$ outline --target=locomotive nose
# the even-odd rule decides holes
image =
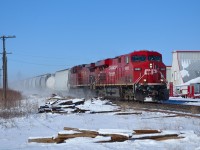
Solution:
[[[148,64],[149,68],[147,70],[146,68],[144,74],[148,75],[148,77],[148,78],[152,78],[152,81],[159,83],[163,83],[166,81],[165,77],[166,79],[166,67],[163,63],[162,61],[149,61]],[[149,77],[151,74],[152,76],[153,77]]]

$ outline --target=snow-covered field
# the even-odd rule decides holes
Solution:
[[[21,118],[15,118],[7,120],[3,119],[0,119],[0,150],[30,149],[32,150],[45,149],[64,149],[77,150],[81,149],[86,150],[107,150],[111,149],[122,150],[126,149],[135,150],[145,149],[152,150],[170,149],[173,150],[185,150],[192,149],[200,150],[200,119],[196,118],[175,116],[168,114],[156,112],[150,112],[130,110],[123,110],[124,112],[135,113],[133,114],[115,115],[119,112],[101,113],[71,113],[67,114],[47,113],[33,113]],[[58,133],[62,133],[64,127],[69,127],[97,131],[101,133],[114,133],[127,134],[132,136],[129,140],[122,142],[116,142],[98,143],[98,141],[104,141],[109,139],[109,137],[105,137],[97,136],[96,138],[80,137],[66,140],[65,143],[58,144],[54,143],[29,143],[27,140],[35,137],[55,137]],[[158,141],[149,139],[143,140],[136,139],[144,135],[134,135],[133,130],[143,130],[145,129],[150,129],[163,131],[161,134],[178,134],[184,138],[178,139],[173,139]],[[100,110],[109,111],[115,110],[120,108],[110,105],[109,106],[107,101],[103,102],[99,100],[90,100],[85,102],[85,105],[79,107],[95,112]],[[27,101],[40,105],[44,104],[45,98],[37,98],[36,96],[27,98]]]

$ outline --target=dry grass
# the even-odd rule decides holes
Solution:
[[[5,101],[3,98],[3,91],[4,90],[0,89],[0,118],[7,119],[14,118],[12,117],[22,116],[23,114],[19,108],[20,108],[21,104],[22,96],[20,92],[8,89],[7,92],[7,97]]]
[[[20,92],[9,89],[7,91],[7,96],[5,101],[3,98],[3,91],[4,90],[0,89],[0,108],[3,109],[9,109],[11,108],[20,106],[20,103],[22,99],[22,96]]]

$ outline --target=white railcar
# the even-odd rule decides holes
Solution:
[[[54,90],[55,88],[55,75],[53,74],[47,79],[46,83],[46,87],[51,90]]]
[[[47,75],[43,75],[41,78],[41,83],[40,81],[41,85],[41,88],[44,89],[46,88],[46,84],[47,80],[51,75],[52,74],[45,74]]]
[[[41,80],[42,76],[37,76],[35,82],[35,88],[39,89],[40,87],[41,89]]]
[[[34,89],[36,88],[36,78],[35,76],[32,80],[31,84],[31,88]]]
[[[56,91],[64,91],[68,92],[69,90],[69,71],[70,73],[69,69],[64,69],[66,70],[61,70],[56,72],[55,75],[55,85],[54,87]]]

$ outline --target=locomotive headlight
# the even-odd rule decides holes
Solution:
[[[145,79],[142,81],[146,82],[148,80]]]
[[[150,68],[153,68],[153,64],[151,62],[150,64]]]
[[[159,80],[162,82],[165,80],[161,79]]]

